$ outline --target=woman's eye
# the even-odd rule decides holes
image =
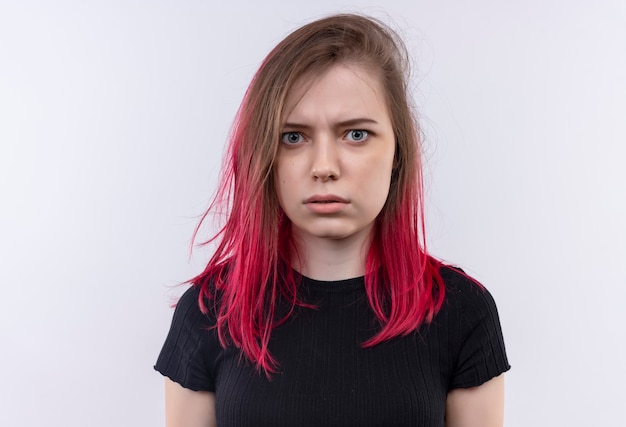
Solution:
[[[349,140],[358,142],[366,140],[369,134],[368,131],[364,130],[350,130],[346,135]]]
[[[282,134],[281,139],[282,142],[288,144],[296,144],[302,141],[302,135],[298,132],[287,132]]]

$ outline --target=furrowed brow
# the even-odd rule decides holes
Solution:
[[[368,118],[354,118],[356,119],[351,119],[347,120],[337,123],[337,126],[342,127],[347,127],[354,126],[362,124],[377,124],[379,123],[375,120]]]
[[[294,129],[300,129],[309,130],[312,128],[311,127],[305,124],[296,123],[290,122],[288,122],[283,125],[283,128]]]
[[[373,124],[375,125],[379,123],[375,120],[368,118],[355,118],[353,119],[345,120],[337,123],[336,126],[339,127],[349,127],[364,124]],[[299,129],[310,130],[311,126],[305,124],[292,122],[288,122],[283,125],[283,128],[295,129]]]

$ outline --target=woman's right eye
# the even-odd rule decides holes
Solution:
[[[300,142],[302,142],[303,137],[302,136],[299,132],[284,132],[281,137],[281,141],[286,144],[296,144]]]

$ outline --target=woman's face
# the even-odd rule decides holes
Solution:
[[[306,245],[314,239],[367,239],[375,219],[382,209],[389,193],[395,150],[395,139],[382,85],[374,74],[361,67],[336,65],[315,81],[306,80],[294,86],[286,100],[286,114],[275,170],[275,184],[280,205],[292,223],[295,236]]]

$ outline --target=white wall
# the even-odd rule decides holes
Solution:
[[[293,28],[306,21],[336,11],[360,11],[384,18],[389,15],[407,39],[416,60],[416,95],[427,136],[431,248],[440,256],[463,266],[487,285],[499,304],[512,370],[507,376],[507,426],[589,426],[626,424],[623,407],[625,375],[626,219],[626,131],[626,3],[621,0],[450,1],[308,1],[217,2],[199,1],[0,1],[0,367],[0,424],[10,426],[146,426],[163,424],[162,378],[151,369],[172,319],[168,303],[180,290],[167,288],[196,274],[207,254],[200,252],[188,263],[188,243],[198,216],[213,190],[225,135],[248,81],[268,50]]]

